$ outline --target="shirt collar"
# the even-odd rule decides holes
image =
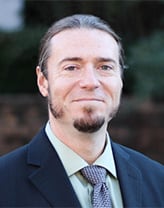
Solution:
[[[77,172],[81,169],[88,165],[88,163],[76,153],[66,145],[59,140],[53,133],[50,126],[49,122],[48,122],[45,130],[48,137],[51,143],[57,152],[69,177]],[[94,163],[93,165],[97,165],[101,166],[105,168],[116,178],[117,178],[116,170],[113,156],[110,139],[108,133],[107,134],[107,140],[106,145],[104,151],[100,156]]]
[[[117,177],[116,170],[113,154],[111,146],[111,143],[110,138],[108,132],[106,134],[106,145],[104,151],[97,159],[94,163],[94,165],[98,165],[103,167],[107,169],[109,173],[110,172],[116,179]]]

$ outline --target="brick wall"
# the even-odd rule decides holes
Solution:
[[[0,96],[0,155],[4,154],[18,147],[27,143],[36,133],[43,125],[47,119],[47,114],[46,103],[42,99],[40,95],[3,95],[5,96]]]
[[[109,125],[109,129],[110,135],[114,141],[118,142],[132,148],[137,150],[162,163],[164,163],[164,105],[160,103],[144,102],[134,99],[127,99],[123,98],[120,109],[117,115]],[[40,128],[44,125],[47,120],[47,110],[46,103],[43,98],[39,95],[1,95],[0,98],[0,156],[20,146],[25,144],[30,141]]]

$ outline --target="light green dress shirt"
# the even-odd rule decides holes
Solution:
[[[76,153],[58,139],[53,133],[50,126],[49,121],[46,126],[46,133],[51,143],[57,152],[62,162],[68,176],[77,196],[83,208],[90,208],[92,207],[91,202],[91,194],[93,190],[93,188],[91,184],[87,182],[87,180],[81,175],[80,170],[81,169],[88,165],[88,163]],[[107,169],[108,173],[106,179],[106,183],[110,191],[113,207],[114,208],[122,208],[123,206],[122,198],[118,178],[117,180],[117,175],[114,160],[110,141],[108,133],[107,134],[107,139],[106,146],[101,156],[95,161],[93,165],[98,165],[103,167]]]

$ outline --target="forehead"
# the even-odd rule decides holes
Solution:
[[[53,36],[53,37],[50,42],[50,47],[51,55],[54,53],[62,54],[63,53],[73,55],[76,53],[76,55],[82,53],[82,54],[86,53],[86,55],[92,54],[92,55],[100,53],[106,55],[118,55],[119,53],[119,48],[117,43],[115,39],[108,33],[107,32],[96,29],[84,28],[76,29],[68,29],[61,32]]]

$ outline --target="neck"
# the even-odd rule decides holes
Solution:
[[[80,132],[73,127],[70,127],[62,126],[58,123],[53,121],[50,121],[50,125],[53,132],[57,138],[80,156],[89,164],[91,164],[100,156],[104,149],[106,138],[106,126],[102,126],[101,129],[96,132],[92,133],[86,133]]]

